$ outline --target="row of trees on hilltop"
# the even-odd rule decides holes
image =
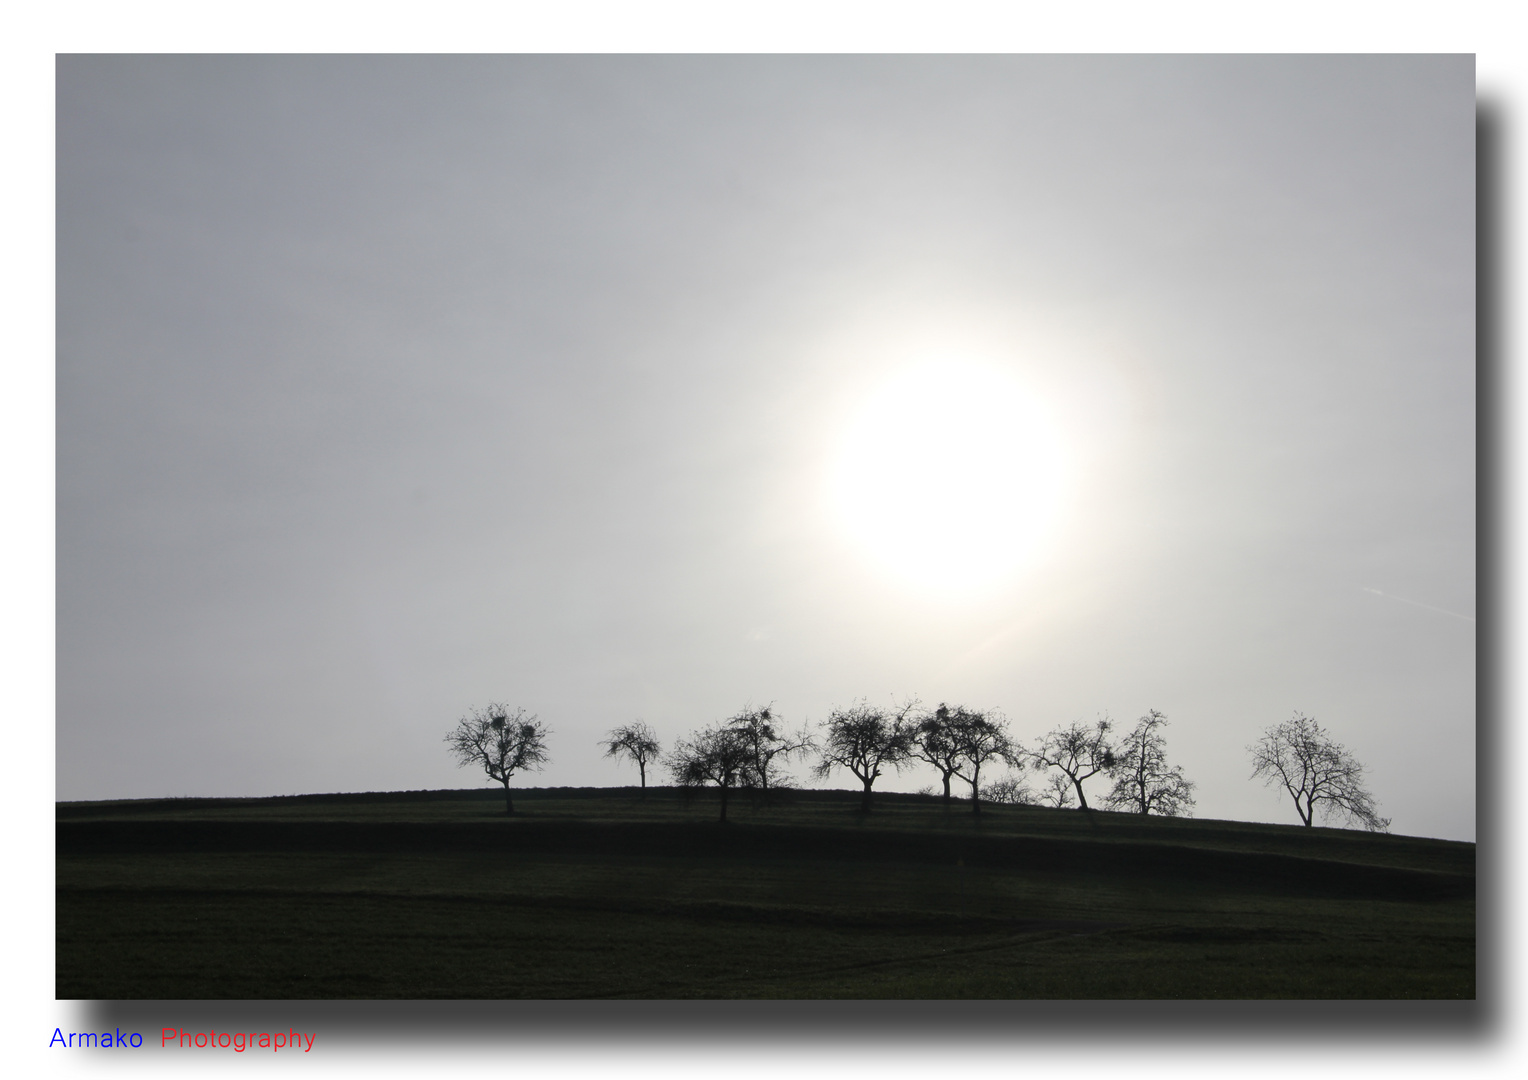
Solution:
[[[932,766],[941,776],[944,803],[951,803],[953,779],[969,784],[972,812],[980,814],[982,802],[1090,809],[1084,783],[1101,774],[1113,785],[1101,800],[1104,808],[1147,815],[1191,816],[1195,784],[1166,759],[1165,714],[1150,709],[1128,733],[1117,735],[1109,717],[1057,727],[1028,749],[1012,737],[1000,712],[942,704],[928,712],[911,700],[896,709],[862,703],[832,712],[818,735],[805,726],[788,732],[770,707],[748,710],[677,740],[666,755],[654,730],[642,720],[613,729],[601,743],[608,755],[637,765],[644,797],[649,766],[663,765],[681,789],[717,788],[721,819],[726,820],[729,797],[740,788],[766,794],[792,784],[785,763],[816,758],[810,772],[822,780],[843,769],[863,785],[862,811],[871,811],[873,786],[886,772],[919,763]],[[1363,767],[1313,719],[1296,712],[1293,720],[1268,728],[1252,747],[1253,776],[1288,792],[1305,827],[1334,818],[1378,832],[1389,828],[1363,783]],[[493,704],[463,717],[447,738],[461,765],[476,764],[504,787],[507,812],[514,813],[508,780],[517,772],[540,768],[548,759],[545,726],[521,709]],[[1039,792],[1022,782],[1026,770],[1046,777]],[[983,785],[982,778],[1004,765],[1011,773]]]
[[[1091,727],[1078,722],[1052,730],[1030,749],[1013,738],[1001,713],[945,704],[920,715],[910,704],[892,712],[863,704],[831,714],[816,774],[824,778],[837,768],[848,769],[863,785],[862,809],[870,810],[873,785],[887,766],[898,768],[914,762],[930,764],[940,775],[945,803],[950,802],[952,780],[959,779],[969,785],[972,813],[980,813],[982,801],[1027,805],[1071,806],[1074,792],[1079,808],[1089,810],[1084,783],[1101,772],[1114,782],[1103,803],[1108,809],[1178,816],[1191,812],[1193,783],[1183,776],[1181,767],[1167,765],[1164,735],[1165,715],[1153,709],[1119,742],[1112,738],[1113,722],[1104,717]],[[1021,781],[1026,769],[1048,776],[1047,788],[1038,794]],[[1015,774],[983,785],[982,776],[1005,764]]]

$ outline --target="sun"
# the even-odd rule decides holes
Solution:
[[[828,476],[827,499],[841,530],[880,570],[925,591],[962,595],[1001,584],[1036,559],[1052,536],[1067,490],[1070,471],[1060,431],[1043,403],[1003,366],[963,357],[940,357],[909,366],[874,391],[845,425]]]

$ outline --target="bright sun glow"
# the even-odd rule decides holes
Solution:
[[[997,584],[1034,559],[1054,529],[1069,477],[1060,433],[1044,408],[1013,377],[998,367],[962,359],[939,359],[913,366],[879,388],[848,424],[829,478],[829,502],[843,530],[881,567],[911,585],[933,592],[963,593]]]

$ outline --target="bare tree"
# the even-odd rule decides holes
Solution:
[[[942,801],[947,807],[951,802],[951,777],[956,775],[962,758],[962,749],[949,708],[941,704],[934,712],[924,715],[917,724],[911,746],[911,755],[931,765],[940,772],[943,785]]]
[[[1021,806],[1035,806],[1037,801],[1035,793],[1016,776],[1006,776],[981,787],[981,799],[990,804]]]
[[[1109,737],[1113,722],[1104,715],[1091,728],[1077,720],[1069,726],[1052,730],[1038,748],[1028,756],[1038,768],[1055,768],[1068,777],[1076,793],[1080,808],[1086,812],[1089,808],[1082,785],[1090,777],[1115,766],[1115,753]]]
[[[1046,805],[1059,809],[1069,808],[1075,800],[1072,779],[1064,774],[1057,772],[1049,775],[1046,788],[1037,797],[1037,802],[1041,805]]]
[[[1165,740],[1160,730],[1168,723],[1166,716],[1157,710],[1150,710],[1147,715],[1140,718],[1132,732],[1117,748],[1115,765],[1110,772],[1116,783],[1104,801],[1110,809],[1146,814],[1155,813],[1166,816],[1191,816],[1195,800],[1191,794],[1195,785],[1185,779],[1179,766],[1168,767],[1166,763]]]
[[[779,717],[773,714],[771,706],[760,709],[748,709],[726,721],[725,726],[736,733],[748,748],[750,756],[748,785],[767,795],[771,789],[787,785],[790,780],[781,770],[777,760],[787,760],[792,757],[809,755],[813,748],[813,740],[806,728],[791,734],[777,727]]]
[[[983,765],[994,758],[1005,761],[1018,770],[1024,769],[1023,750],[1014,743],[1008,733],[1006,719],[995,710],[981,712],[957,706],[947,711],[950,736],[959,753],[955,773],[971,785],[972,814],[980,814],[980,776]],[[942,703],[939,710],[946,710]]]
[[[689,738],[677,740],[666,762],[680,788],[697,789],[710,784],[719,788],[721,801],[720,820],[726,822],[729,795],[734,788],[756,786],[754,749],[744,732],[730,726],[706,728]]]
[[[504,785],[507,814],[514,811],[508,780],[516,773],[528,769],[538,769],[549,760],[544,739],[550,734],[534,715],[527,717],[523,708],[511,710],[505,705],[491,702],[484,710],[473,709],[445,738],[458,758],[458,767],[474,764],[480,765],[488,776]]]
[[[644,721],[639,720],[612,730],[600,744],[606,747],[606,757],[625,758],[638,765],[642,795],[645,800],[645,768],[648,763],[657,760],[661,747],[654,731]]]
[[[822,759],[813,771],[820,778],[827,778],[835,768],[847,768],[863,785],[861,811],[871,811],[872,785],[886,766],[898,768],[909,758],[913,734],[907,717],[916,703],[910,702],[894,713],[862,703],[843,710],[834,710],[827,721],[827,735],[821,750]]]
[[[1363,767],[1315,721],[1296,711],[1292,720],[1267,728],[1260,740],[1248,747],[1254,761],[1253,778],[1262,777],[1266,786],[1277,783],[1288,792],[1305,827],[1311,827],[1318,812],[1324,821],[1333,818],[1358,824],[1370,831],[1387,832],[1391,821],[1378,815],[1374,799],[1363,785]]]

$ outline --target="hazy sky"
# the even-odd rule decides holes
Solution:
[[[1296,822],[1288,800],[1249,779],[1248,742],[1300,709],[1354,750],[1396,832],[1474,839],[1475,672],[1474,69],[1471,57],[234,58],[67,56],[58,65],[58,796],[62,799],[458,787],[481,779],[455,767],[441,738],[468,708],[499,700],[537,712],[554,732],[541,785],[634,783],[595,743],[610,726],[643,717],[665,740],[770,701],[792,726],[863,698],[998,707],[1025,742],[1072,720],[1166,712],[1169,753],[1198,784],[1198,816]],[[880,786],[915,791],[936,777],[910,770]]]

